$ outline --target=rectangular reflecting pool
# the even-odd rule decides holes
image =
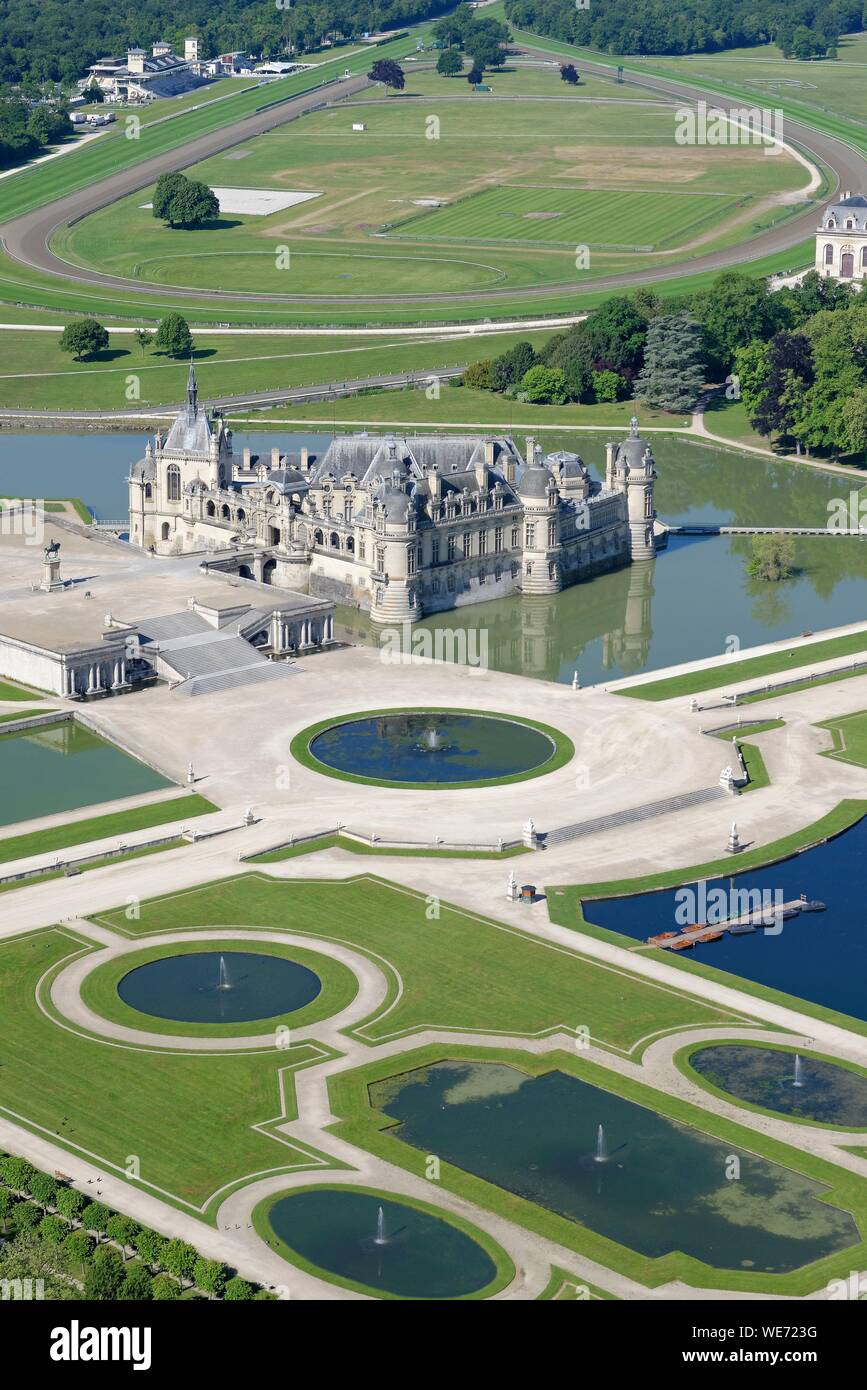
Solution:
[[[22,732],[0,735],[0,825],[9,825],[130,796],[171,787],[173,783],[130,755],[70,719]]]
[[[651,1258],[679,1251],[719,1269],[787,1273],[860,1240],[852,1215],[822,1200],[826,1186],[557,1069],[534,1078],[507,1064],[446,1061],[395,1077],[370,1088],[371,1104],[397,1121],[395,1137]]]

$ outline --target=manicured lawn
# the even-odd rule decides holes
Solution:
[[[724,396],[717,395],[712,398],[705,411],[704,423],[710,433],[738,444],[745,444],[769,450],[772,444],[767,438],[759,435],[752,427],[747,416],[746,408],[742,401],[727,401]]]
[[[118,836],[176,821],[190,819],[215,812],[219,808],[203,797],[193,794],[184,795],[102,816],[91,817],[46,829],[0,839],[0,863],[58,851],[112,836]]]
[[[827,1201],[852,1213],[860,1230],[861,1242],[787,1274],[753,1273],[747,1270],[721,1269],[676,1251],[654,1259],[446,1162],[441,1163],[441,1181],[450,1191],[652,1288],[677,1278],[692,1286],[783,1293],[796,1297],[824,1286],[830,1278],[845,1276],[851,1268],[860,1268],[867,1256],[867,1181],[820,1158],[792,1148],[765,1135],[586,1060],[563,1052],[540,1058],[516,1052],[439,1045],[397,1058],[385,1058],[329,1080],[332,1111],[341,1118],[338,1133],[345,1139],[417,1175],[424,1171],[425,1154],[391,1134],[392,1121],[370,1106],[369,1087],[375,1082],[446,1059],[470,1059],[514,1066],[533,1076],[555,1068],[649,1108],[669,1118],[828,1186]]]
[[[32,691],[10,683],[0,679],[0,700],[9,702],[16,701],[27,701],[38,697],[37,693]],[[15,717],[23,717],[20,714]]]
[[[0,724],[7,723],[45,714],[47,711],[43,709],[34,708],[0,714]],[[6,696],[3,698],[16,698],[14,697]]]
[[[867,767],[867,711],[860,711],[820,723],[817,727],[829,730],[834,737],[834,747],[822,755],[862,767]]]
[[[748,743],[741,743],[741,749],[747,770],[749,781],[742,791],[747,792],[751,790],[769,786],[770,778],[761,751],[756,747]]]
[[[97,859],[90,863],[77,866],[77,873],[85,873],[114,864],[122,863],[170,850],[186,847],[189,842],[180,837],[158,846],[147,846],[121,854]],[[24,879],[18,879],[0,884],[0,893],[15,891],[22,888],[32,887],[64,876],[64,869],[47,871]]]
[[[683,674],[641,684],[615,693],[630,698],[658,701],[724,687],[730,684],[810,667],[820,662],[861,653],[867,649],[867,630],[841,636],[776,650],[761,656],[732,661]],[[786,691],[778,689],[768,694],[780,696]],[[739,703],[750,699],[746,697],[739,697]],[[765,698],[762,691],[757,698]],[[809,684],[819,684],[821,679]]]
[[[530,1034],[586,1026],[600,1044],[622,1051],[635,1047],[651,1033],[670,1028],[731,1021],[726,1011],[687,998],[623,972],[593,963],[509,926],[464,911],[368,875],[344,881],[282,881],[250,874],[143,903],[139,922],[127,923],[123,910],[100,915],[97,921],[115,930],[142,933],[224,925],[278,928],[311,936],[324,935],[372,955],[390,979],[391,995],[382,1010],[354,1030],[367,1041],[380,1041],[428,1027]]]
[[[587,426],[625,429],[636,408],[635,400],[599,405],[539,405],[510,400],[499,394],[467,387],[454,387],[444,380],[435,399],[430,399],[427,389],[384,390],[364,395],[302,405],[289,404],[279,407],[280,418],[290,417],[293,422],[315,421],[358,428],[394,424],[471,427],[480,425],[505,430],[523,427]],[[641,406],[642,422],[676,430],[689,424],[688,418]],[[467,357],[478,360],[496,355],[496,346],[487,339],[478,338],[463,348]],[[534,334],[515,334],[516,339],[533,340]]]
[[[293,1050],[249,1054],[175,1054],[108,1044],[56,1024],[37,1004],[36,989],[42,975],[80,953],[81,944],[72,934],[56,929],[0,942],[0,1011],[4,1020],[0,1113],[93,1160],[94,1173],[112,1169],[125,1176],[130,1153],[139,1157],[142,1186],[179,1204],[203,1208],[216,1191],[253,1173],[281,1171],[308,1164],[307,1155],[268,1130],[282,1112],[279,1071],[310,1060],[317,1050],[305,1044]],[[43,984],[41,999],[46,1000],[50,975]]]

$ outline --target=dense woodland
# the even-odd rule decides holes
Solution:
[[[514,26],[568,42],[573,42],[615,54],[684,54],[776,42],[787,56],[809,58],[833,53],[839,36],[867,28],[867,4],[862,0],[685,0],[674,6],[667,0],[594,0],[582,7],[573,0],[505,0],[506,17]]]
[[[243,51],[276,58],[292,44],[304,51],[327,39],[338,41],[440,15],[451,7],[448,0],[295,0],[279,6],[274,0],[133,0],[0,0],[0,82],[62,82],[70,86],[96,60],[110,54],[123,54],[130,45],[150,49],[155,41],[166,40],[182,53],[185,36],[199,36],[203,57],[214,56],[222,52]]]

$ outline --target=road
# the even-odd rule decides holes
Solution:
[[[299,404],[350,396],[362,390],[378,387],[397,388],[416,385],[420,387],[460,375],[466,364],[432,370],[385,374],[318,385],[283,388],[259,392],[209,397],[201,402],[207,409],[234,410],[244,407],[260,407],[289,403]],[[114,411],[97,410],[70,412],[54,410],[12,409],[0,408],[0,419],[18,419],[56,421],[131,419],[149,420],[158,417],[175,415],[183,408],[181,402]]]
[[[51,251],[47,242],[59,227],[151,184],[162,172],[189,166],[305,114],[324,103],[355,94],[369,85],[367,76],[354,76],[293,97],[282,105],[196,139],[182,149],[169,151],[7,222],[1,240],[10,257],[31,268],[63,279],[141,295],[165,296],[168,289],[176,300],[222,303],[252,302],[249,293],[179,288],[146,283],[67,264]],[[578,290],[617,288],[648,284],[744,264],[793,247],[815,233],[817,220],[816,206],[736,246],[719,249],[680,263],[559,284],[427,294],[352,296],[352,306],[477,303],[481,306],[504,299],[530,299]],[[785,140],[830,168],[836,187],[858,189],[867,187],[867,159],[846,143],[788,118],[785,125]],[[673,79],[629,73],[628,83],[683,102],[710,101],[715,107],[729,111],[743,110],[743,100],[710,95],[707,91]],[[255,296],[256,303],[344,306],[345,297],[261,293]],[[611,66],[582,60],[574,65],[585,74],[611,76]],[[553,62],[550,52],[522,45],[520,55]]]

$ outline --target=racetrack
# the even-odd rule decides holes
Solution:
[[[57,229],[154,182],[161,172],[190,166],[305,114],[328,102],[355,94],[369,85],[366,75],[335,81],[324,95],[321,87],[289,99],[279,107],[259,112],[233,125],[203,135],[179,150],[169,151],[7,222],[1,240],[7,253],[25,266],[62,279],[140,295],[165,296],[167,287],[69,265],[52,251],[48,242]],[[741,243],[689,259],[677,266],[670,265],[518,289],[511,287],[418,294],[386,294],[353,296],[352,306],[478,304],[480,312],[504,299],[511,303],[564,293],[644,285],[741,265],[787,250],[815,234],[818,218],[816,206]],[[828,167],[838,188],[867,189],[867,159],[850,146],[805,124],[786,119],[785,141]],[[325,295],[250,293],[171,287],[172,299],[202,302],[317,306],[336,309],[347,304],[344,295]],[[687,103],[709,100],[707,91],[673,79],[629,73],[629,83]],[[610,76],[611,69],[603,64],[577,60],[575,66],[587,74]],[[742,99],[711,97],[714,106],[727,111],[743,110]],[[551,53],[523,46],[518,52],[535,60],[552,61]]]

